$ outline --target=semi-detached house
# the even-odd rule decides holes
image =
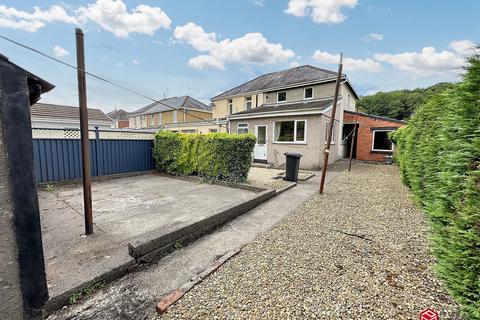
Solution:
[[[156,129],[165,129],[176,132],[189,133],[204,133],[221,131],[222,127],[222,121],[212,121],[212,113],[211,106],[205,104],[200,101],[189,96],[182,96],[178,97],[172,97],[163,99],[148,105],[128,114],[129,128]]]
[[[286,70],[263,75],[218,95],[212,98],[213,105],[212,114],[213,118],[226,118],[229,122],[229,130],[233,133],[253,133],[257,138],[253,157],[255,162],[269,163],[278,166],[284,165],[285,160],[284,152],[294,152],[303,154],[300,165],[302,169],[318,170],[323,164],[323,150],[325,146],[328,126],[331,120],[331,114],[336,78],[336,72],[331,71],[308,65],[304,65]],[[342,75],[337,110],[334,122],[334,130],[329,161],[333,162],[345,157],[347,150],[343,134],[343,125],[344,111],[355,112],[358,96],[345,74]]]

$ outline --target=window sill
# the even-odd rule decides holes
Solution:
[[[391,150],[372,150],[369,152],[373,153],[382,154],[393,154],[393,150],[389,151]]]
[[[282,141],[274,141],[273,144],[290,144],[301,145],[305,145],[308,143],[304,142],[292,142],[284,141],[286,142]]]

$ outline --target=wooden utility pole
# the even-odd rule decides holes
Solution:
[[[91,185],[90,160],[89,133],[88,121],[87,98],[86,89],[85,68],[84,45],[84,36],[83,32],[80,28],[76,28],[75,32],[76,36],[77,73],[78,83],[79,108],[80,118],[80,128],[81,138],[82,154],[83,190],[84,198],[85,232],[87,236],[93,234],[93,219],[92,208]]]
[[[357,127],[358,109],[356,107],[356,112],[353,132],[351,144],[350,148],[349,161],[348,172],[352,171],[351,170],[351,166],[353,154],[354,145],[356,137]]]
[[[342,58],[342,54],[341,52],[336,82],[333,104],[331,113],[328,133],[326,146],[324,150],[324,160],[320,184],[319,193],[323,193],[324,186],[327,169],[330,150],[330,147],[334,125],[338,98],[341,78],[343,65]]]

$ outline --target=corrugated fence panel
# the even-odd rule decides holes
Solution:
[[[153,140],[103,140],[99,139],[95,140],[91,139],[90,144],[91,172],[92,176],[152,170],[154,169],[154,164],[152,154],[153,144]],[[73,139],[33,139],[34,166],[37,183],[78,179],[82,177],[81,141]]]

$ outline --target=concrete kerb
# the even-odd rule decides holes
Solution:
[[[246,190],[258,193],[269,189],[265,188],[264,188],[243,183],[228,183],[223,181],[219,181],[207,182],[201,177],[197,176],[177,176],[164,173],[156,171],[155,175],[187,181],[197,182],[202,183],[209,183],[222,186],[240,189]]]
[[[106,284],[114,281],[122,277],[133,270],[135,270],[136,263],[133,257],[131,260],[102,274],[67,291],[48,300],[45,306],[45,311],[46,315],[47,315],[59,309],[68,304],[71,296],[80,291],[91,286],[96,283],[100,282],[104,282]]]
[[[292,182],[292,183],[280,189],[276,190],[276,195],[278,195],[296,186],[297,184],[296,182]]]
[[[213,215],[201,217],[195,222],[172,227],[165,230],[155,231],[147,235],[142,239],[129,243],[129,254],[135,259],[137,263],[150,262],[155,260],[167,254],[172,251],[178,246],[182,246],[198,238],[202,235],[220,226],[263,203],[276,195],[276,191],[272,189],[268,189],[254,195],[247,200],[233,204],[216,211]]]

